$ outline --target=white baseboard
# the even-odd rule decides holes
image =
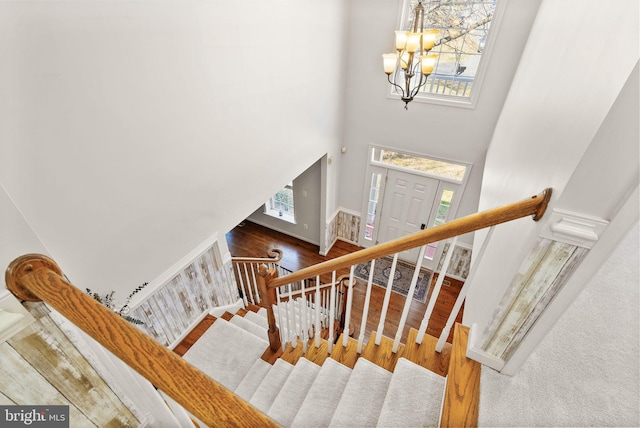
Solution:
[[[289,231],[281,229],[272,225],[271,225],[251,218],[247,220],[267,228],[273,230],[300,240],[309,243],[313,245],[319,246],[319,242],[315,242],[305,237],[300,236]]]

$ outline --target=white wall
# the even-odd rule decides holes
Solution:
[[[326,153],[339,154],[340,100],[344,11],[340,1],[233,2],[212,0],[171,2],[75,2],[4,2],[0,4],[0,57],[0,183],[58,263],[77,286],[106,291],[113,289],[128,293],[137,284],[150,281],[215,232],[224,233],[254,211],[260,203]]]
[[[557,2],[544,0],[541,6],[493,137],[486,159],[480,204],[480,210],[523,199],[551,186],[554,192],[549,209],[560,208],[613,220],[617,210],[638,184],[638,106],[637,71],[633,71],[638,59],[638,2],[632,1],[620,2],[620,6],[614,8],[594,0]],[[523,219],[498,227],[479,267],[465,306],[464,324],[477,323],[482,329],[500,299],[526,254],[533,245],[540,230],[549,216],[537,223]],[[606,259],[591,260],[579,269],[597,270]],[[625,224],[620,232],[615,225],[610,226],[607,233],[625,233],[631,225]],[[593,30],[598,27],[600,37],[592,38]],[[574,274],[575,287],[583,286],[576,280],[581,274]],[[491,288],[479,286],[489,283],[495,285]],[[610,151],[612,156],[599,156]],[[476,238],[474,248],[480,244]]]
[[[487,74],[475,109],[470,109],[415,102],[410,103],[408,111],[404,111],[404,102],[387,97],[389,84],[382,69],[382,54],[394,50],[394,32],[397,28],[401,0],[356,0],[349,3],[348,46],[344,140],[348,152],[337,157],[340,163],[340,205],[357,213],[362,210],[363,193],[368,144],[375,144],[442,158],[472,163],[472,172],[458,211],[458,217],[477,212],[477,207],[485,155],[494,128],[540,1],[510,0],[500,26]],[[464,242],[471,242],[471,236],[466,236]]]
[[[316,162],[293,180],[294,209],[295,215],[295,224],[264,213],[264,205],[260,206],[257,210],[248,217],[249,220],[316,245],[320,245],[321,215],[321,165],[322,159]]]
[[[0,264],[3,272],[9,264],[16,258],[22,255],[30,253],[49,255],[48,251],[7,194],[2,186],[0,186]],[[6,288],[4,280],[0,288]]]
[[[591,280],[584,291],[548,334],[514,377],[504,376],[484,366],[481,379],[479,426],[640,426],[640,365],[638,360],[640,353],[640,289],[638,285],[639,236],[640,231],[636,225],[606,263]]]

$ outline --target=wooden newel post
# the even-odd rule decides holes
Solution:
[[[279,331],[276,325],[275,316],[273,310],[273,303],[275,299],[275,289],[269,290],[267,286],[268,282],[275,277],[275,269],[270,269],[263,263],[259,268],[257,280],[260,297],[260,305],[266,309],[268,322],[268,335],[271,351],[276,352],[281,346],[281,341]]]

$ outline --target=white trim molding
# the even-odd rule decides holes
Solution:
[[[486,352],[478,346],[480,341],[481,332],[477,324],[473,323],[470,329],[469,334],[468,347],[466,352],[466,356],[471,359],[498,371],[502,370],[506,362],[500,358]]]
[[[574,245],[586,248],[591,249],[605,230],[609,223],[607,220],[591,216],[585,214],[572,212],[555,208],[552,212],[550,217],[543,228],[540,234],[541,237]]]

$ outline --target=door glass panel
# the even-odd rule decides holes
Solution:
[[[368,209],[367,216],[367,221],[365,227],[365,232],[364,239],[369,241],[373,240],[374,233],[376,220],[376,216],[377,208],[379,200],[379,192],[382,181],[382,174],[373,172],[372,176],[369,195]]]
[[[438,207],[433,225],[431,226],[436,226],[446,223],[447,215],[449,211],[453,197],[455,191],[449,190],[443,190]],[[432,261],[435,256],[437,248],[439,241],[428,244],[426,249],[424,258]]]

